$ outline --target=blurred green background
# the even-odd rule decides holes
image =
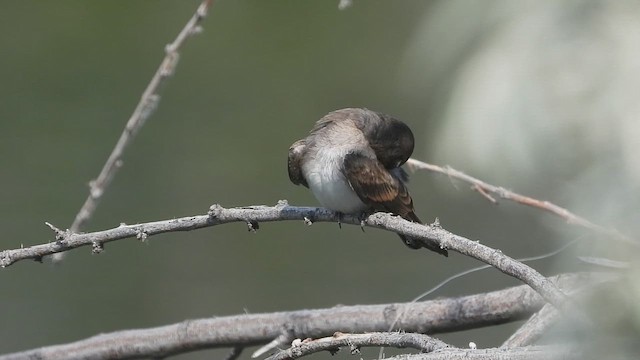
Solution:
[[[285,160],[289,144],[306,135],[313,123],[327,112],[344,107],[366,107],[393,115],[409,123],[416,136],[415,158],[443,165],[447,164],[498,185],[566,206],[607,226],[630,232],[637,230],[638,205],[637,122],[638,69],[631,62],[640,32],[628,13],[639,6],[630,1],[596,5],[588,1],[544,2],[522,1],[358,1],[341,12],[336,1],[216,1],[203,25],[204,31],[186,43],[175,75],[164,85],[160,105],[128,150],[122,167],[85,231],[107,229],[115,226],[205,213],[214,202],[227,207],[274,203],[284,198],[294,205],[317,205],[309,190],[289,183]],[[22,262],[0,271],[0,354],[73,341],[103,332],[164,325],[191,318],[409,300],[449,276],[480,263],[453,253],[449,258],[405,248],[393,233],[324,223],[307,227],[301,222],[264,223],[255,235],[240,224],[155,236],[144,243],[131,239],[108,244],[101,255],[92,255],[89,248],[74,249],[61,264]],[[198,6],[198,1],[91,2],[2,1],[0,5],[1,80],[0,85],[0,221],[3,231],[0,250],[53,241],[45,220],[66,229],[87,196],[87,184],[99,172],[162,57],[165,44],[171,42]],[[590,240],[596,237],[540,211],[505,202],[496,207],[463,184],[439,175],[416,173],[409,184],[419,216],[428,223],[437,217],[446,229],[502,250],[513,258],[543,254],[577,238]],[[516,285],[516,281],[492,269],[454,281],[431,297],[471,294]],[[459,347],[474,341],[481,347],[499,345],[518,325],[514,324],[439,336]],[[546,275],[575,268],[574,259],[539,261],[531,264]],[[199,359],[226,352],[218,350],[178,356],[182,359]]]

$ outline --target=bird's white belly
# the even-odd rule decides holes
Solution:
[[[367,207],[356,194],[340,170],[342,160],[345,156],[337,151],[322,151],[316,154],[316,158],[304,164],[302,170],[309,187],[322,206],[332,210],[348,214],[360,212],[366,209]]]

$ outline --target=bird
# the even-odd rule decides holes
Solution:
[[[292,184],[308,187],[322,206],[341,214],[363,214],[373,211],[382,211],[392,213],[412,222],[422,223],[415,212],[413,202],[405,184],[409,177],[401,167],[413,153],[414,145],[414,137],[410,128],[403,122],[391,116],[364,108],[346,108],[330,112],[315,123],[308,136],[293,143],[288,150],[288,174]],[[448,257],[448,251],[431,242],[425,242],[399,234],[404,244],[413,249],[424,247]]]

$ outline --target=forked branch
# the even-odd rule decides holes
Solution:
[[[78,232],[92,215],[104,193],[118,170],[122,165],[122,159],[124,152],[146,120],[156,109],[160,99],[159,90],[164,81],[173,74],[179,58],[179,51],[189,36],[199,32],[199,25],[206,15],[213,0],[204,0],[173,42],[167,45],[165,49],[165,56],[156,72],[144,91],[138,104],[126,124],[125,128],[97,178],[91,181],[89,194],[83,205],[77,214],[70,228],[71,232]]]
[[[465,173],[447,166],[444,167],[427,163],[411,158],[406,163],[409,168],[413,170],[426,170],[444,175],[470,184],[472,189],[476,191],[492,203],[497,203],[497,201],[492,195],[524,205],[540,209],[558,216],[565,220],[567,223],[583,227],[592,231],[605,235],[609,238],[639,247],[639,242],[617,231],[596,224],[586,219],[575,214],[568,210],[550,202],[536,199],[528,196],[522,195],[498,186],[492,185]]]

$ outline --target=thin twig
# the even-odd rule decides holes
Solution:
[[[414,333],[386,332],[381,332],[358,334],[349,334],[337,332],[332,335],[334,336],[315,339],[295,340],[289,349],[281,351],[267,358],[266,360],[291,360],[322,351],[328,351],[333,354],[343,347],[348,347],[351,354],[358,354],[361,347],[383,346],[399,348],[413,348],[425,353],[440,349],[453,348],[442,341],[426,335]]]
[[[500,198],[536,208],[549,212],[564,219],[567,223],[583,227],[596,232],[610,236],[614,239],[637,246],[640,246],[639,242],[617,231],[603,227],[573,213],[566,209],[547,201],[543,201],[516,193],[501,187],[492,185],[450,167],[443,167],[427,163],[411,158],[406,163],[409,168],[413,170],[426,170],[437,173],[443,174],[451,178],[458,179],[471,185],[472,189],[476,191],[493,203],[497,203],[496,199],[489,194],[494,194]]]
[[[167,45],[165,49],[165,56],[156,72],[144,91],[138,104],[129,119],[124,130],[97,178],[91,181],[89,194],[70,227],[70,231],[75,232],[80,231],[93,214],[104,193],[114,177],[117,171],[122,165],[122,158],[125,150],[145,122],[157,107],[160,99],[159,90],[163,82],[174,73],[179,57],[179,50],[190,36],[199,32],[199,25],[206,15],[213,0],[204,0],[173,42]]]
[[[295,339],[295,335],[291,328],[292,327],[285,327],[280,335],[279,335],[273,340],[257,349],[253,354],[252,352],[251,358],[257,358],[265,354],[270,353],[275,350],[283,348],[287,346]]]
[[[284,330],[294,338],[317,338],[330,336],[337,331],[346,331],[356,333],[386,331],[398,313],[407,314],[398,320],[396,327],[404,331],[430,334],[464,330],[522,320],[541,308],[544,304],[543,299],[528,286],[522,285],[501,290],[454,298],[446,298],[414,303],[397,303],[373,305],[342,306],[323,309],[257,314],[250,314],[190,320],[179,323],[152,328],[128,330],[102,334],[67,344],[49,346],[7,355],[0,355],[0,360],[12,360],[29,358],[55,360],[61,359],[116,358],[115,353],[120,359],[162,357],[202,349],[265,344],[282,335]],[[582,274],[565,274],[549,279],[564,288],[597,282],[602,274]]]
[[[250,229],[256,229],[260,221],[272,221],[312,219],[316,221],[349,223],[379,228],[410,236],[432,246],[433,242],[445,249],[450,249],[489,264],[506,274],[514,277],[531,286],[556,307],[561,308],[566,299],[560,290],[534,269],[505,255],[500,251],[458,235],[448,232],[438,224],[426,225],[410,222],[388,213],[376,213],[369,216],[363,222],[359,215],[340,215],[327,209],[308,207],[291,207],[284,200],[274,207],[254,206],[226,209],[218,205],[212,206],[208,214],[132,225],[122,225],[113,229],[89,233],[80,233],[66,232],[62,237],[58,234],[55,242],[23,248],[0,251],[0,267],[5,267],[23,259],[40,259],[45,256],[83,246],[90,246],[101,251],[105,243],[121,239],[134,237],[144,240],[153,235],[167,232],[191,230],[233,222],[246,222]]]

